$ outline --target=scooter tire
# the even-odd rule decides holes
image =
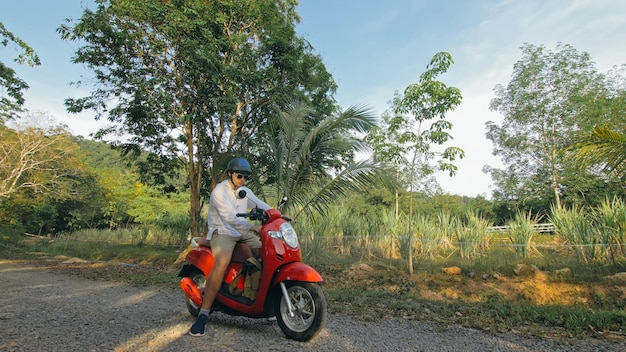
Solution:
[[[206,278],[203,272],[198,269],[194,269],[189,276],[192,280],[197,286],[203,293],[206,283]],[[189,313],[196,318],[199,314],[201,307],[197,306],[190,298],[184,295],[185,304]]]
[[[295,309],[294,316],[290,314],[288,305],[282,294],[278,295],[276,319],[279,326],[287,338],[298,341],[309,341],[319,334],[325,324],[327,313],[327,303],[323,292],[321,288],[317,283],[299,282],[286,283],[288,296]]]

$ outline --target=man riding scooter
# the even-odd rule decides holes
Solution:
[[[235,245],[239,242],[247,244],[254,255],[258,255],[258,250],[261,246],[260,239],[253,233],[261,231],[261,225],[254,225],[244,218],[235,216],[239,213],[245,213],[249,208],[256,207],[266,210],[272,209],[269,205],[257,199],[251,195],[243,200],[236,196],[236,190],[243,186],[252,173],[251,164],[244,158],[233,158],[227,165],[226,174],[227,178],[218,184],[211,193],[209,204],[208,219],[208,228],[207,239],[210,243],[215,260],[213,268],[207,277],[201,309],[195,322],[190,329],[189,333],[193,336],[203,336],[212,304],[219,289],[232,256]],[[251,198],[255,198],[255,202],[251,202]]]

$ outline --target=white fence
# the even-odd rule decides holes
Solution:
[[[540,233],[554,233],[556,229],[553,223],[544,223],[542,224],[537,224],[533,226],[536,231]],[[493,226],[486,229],[490,232],[505,232],[509,231],[509,226]]]

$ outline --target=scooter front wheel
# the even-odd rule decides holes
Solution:
[[[327,309],[326,301],[321,287],[317,283],[297,282],[286,283],[287,289],[287,294],[294,310],[290,311],[290,306],[283,295],[279,295],[279,300],[277,306],[278,310],[276,316],[278,325],[285,334],[287,338],[299,341],[309,341],[321,331],[326,321]]]
[[[201,292],[204,292],[205,287],[206,283],[206,278],[203,272],[198,269],[194,269],[189,276],[196,285]],[[186,295],[184,296],[186,308],[192,316],[197,317],[199,313],[201,308],[197,305]]]

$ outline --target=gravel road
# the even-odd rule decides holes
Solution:
[[[26,266],[20,263],[0,259],[0,351],[195,351],[200,350],[225,351],[498,351],[626,351],[626,344],[594,339],[566,343],[543,339],[531,339],[512,334],[493,335],[460,327],[443,327],[433,324],[410,320],[394,319],[375,322],[365,322],[353,317],[329,314],[324,330],[313,340],[306,344],[286,339],[275,322],[228,316],[220,313],[212,314],[205,337],[195,338],[188,335],[188,330],[194,319],[186,312],[180,291],[159,287],[143,288],[117,283],[90,280],[78,276],[47,272],[45,268]]]

